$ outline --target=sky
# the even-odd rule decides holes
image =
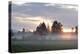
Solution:
[[[12,16],[11,20],[12,24],[12,29],[14,30],[21,31],[23,27],[24,28],[27,30],[25,31],[36,30],[36,28],[40,23],[45,22],[45,24],[50,26],[51,27],[53,22],[56,20],[61,23],[62,23],[63,27],[66,28],[71,28],[76,26],[77,24],[78,26],[78,6],[74,4],[61,4],[51,3],[47,3],[33,2],[29,2],[25,3],[27,2],[22,2],[22,3],[18,1],[19,2],[12,2]]]

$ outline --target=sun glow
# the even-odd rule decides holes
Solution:
[[[38,16],[36,17],[23,17],[25,18],[20,17],[16,17],[16,20],[19,22],[23,23],[27,24],[25,23],[30,23],[34,24],[39,25],[39,24],[44,22],[46,25],[47,27],[48,23],[51,28],[52,24],[52,23],[50,19],[45,19],[44,17]]]
[[[70,40],[74,38],[69,34],[68,35],[62,36],[60,37],[64,40]]]
[[[49,25],[50,32],[51,30],[52,23],[50,19],[47,19],[43,17],[39,16],[36,17],[23,17],[25,18],[21,17],[14,17],[16,18],[16,22],[17,21],[20,23],[27,24],[31,23],[36,25],[37,26],[41,23],[43,23],[44,22],[47,28]],[[30,30],[31,32],[33,31],[31,30]],[[34,28],[33,30],[35,30]]]
[[[29,29],[30,32],[35,32],[31,29]]]
[[[75,28],[74,30],[70,29],[66,29],[64,27],[62,31],[65,32],[75,32]]]
[[[52,21],[49,19],[45,19],[44,17],[38,16],[36,17],[23,17],[25,18],[20,17],[16,17],[16,21],[20,22],[21,23],[27,24],[31,23],[36,25],[37,26],[41,23],[43,23],[44,22],[47,28],[49,25],[49,29],[51,32]],[[62,31],[66,33],[73,32],[75,32],[75,29],[67,28],[63,28],[62,26]],[[34,32],[32,30],[29,31]],[[33,30],[35,30],[34,28]]]
[[[35,24],[39,25],[39,24],[43,22],[47,25],[49,23],[51,25],[52,25],[51,20],[47,19],[46,19],[43,17],[37,16],[39,17],[23,17],[25,18],[20,17],[16,17],[16,20],[23,23],[29,22]]]

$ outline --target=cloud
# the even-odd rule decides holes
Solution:
[[[23,1],[14,1],[16,0],[12,1],[12,3],[19,5],[21,5],[27,2]]]
[[[77,11],[72,9],[72,8],[76,8],[75,7],[68,5],[60,5],[56,4],[53,6],[44,6],[47,5],[51,5],[48,3],[26,3],[23,5],[19,6],[15,5],[17,6],[13,5],[12,6],[12,12],[17,12],[21,14],[29,15],[34,16],[53,16],[55,14],[61,14],[59,13],[65,14],[69,13],[72,14],[70,13],[75,13]],[[25,6],[29,4],[32,4],[28,6]],[[69,8],[69,9],[68,10],[68,8]],[[70,8],[71,8],[71,9],[70,10]],[[66,13],[64,13],[64,12],[65,12]]]
[[[21,20],[22,23],[22,21],[27,23],[24,24],[27,25],[30,27],[30,26],[34,28],[36,26],[32,25],[37,23],[35,22],[39,22],[36,24],[39,24],[41,20],[41,23],[43,19],[47,20],[51,20],[48,22],[52,22],[51,23],[55,20],[56,20],[62,23],[65,27],[69,27],[76,26],[78,23],[78,12],[77,8],[78,6],[77,5],[69,4],[54,4],[50,3],[52,4],[48,3],[38,3],[32,2],[34,3],[25,3],[21,5],[13,4],[12,5],[12,16],[13,14],[12,18],[20,17],[16,19]],[[18,23],[14,23],[17,24],[21,25],[21,24],[19,21]]]
[[[17,22],[25,24],[30,23],[38,25],[43,22],[47,24],[46,25],[49,23],[52,23],[50,19],[46,19],[40,16],[36,16],[38,17],[24,17],[26,18],[20,17],[15,17],[15,21],[17,21]]]
[[[47,3],[49,4],[45,4],[45,6],[55,6],[57,4],[53,3]]]
[[[67,9],[65,8],[70,9],[78,10],[78,6],[76,5],[61,5],[61,8],[64,8]]]

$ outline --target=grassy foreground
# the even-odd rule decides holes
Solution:
[[[73,41],[74,40],[68,40],[66,41],[65,39],[64,43],[62,39],[62,41],[57,40],[59,41],[53,41],[49,40],[51,41],[47,40],[49,41],[36,41],[38,42],[34,41],[13,41],[12,43],[12,47],[11,48],[13,49],[11,49],[13,53],[22,52],[28,52],[37,51],[41,51],[54,50],[58,50],[71,49],[77,49],[78,48],[77,44],[77,40]],[[36,42],[36,43],[35,44],[35,42]]]

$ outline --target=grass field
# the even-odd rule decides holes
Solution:
[[[77,44],[77,40],[35,40],[31,41],[21,40],[12,40],[12,49],[11,49],[13,53],[18,52],[26,52],[37,51],[41,51],[54,50],[63,50],[66,49],[64,50],[69,49],[77,49],[78,48]]]

